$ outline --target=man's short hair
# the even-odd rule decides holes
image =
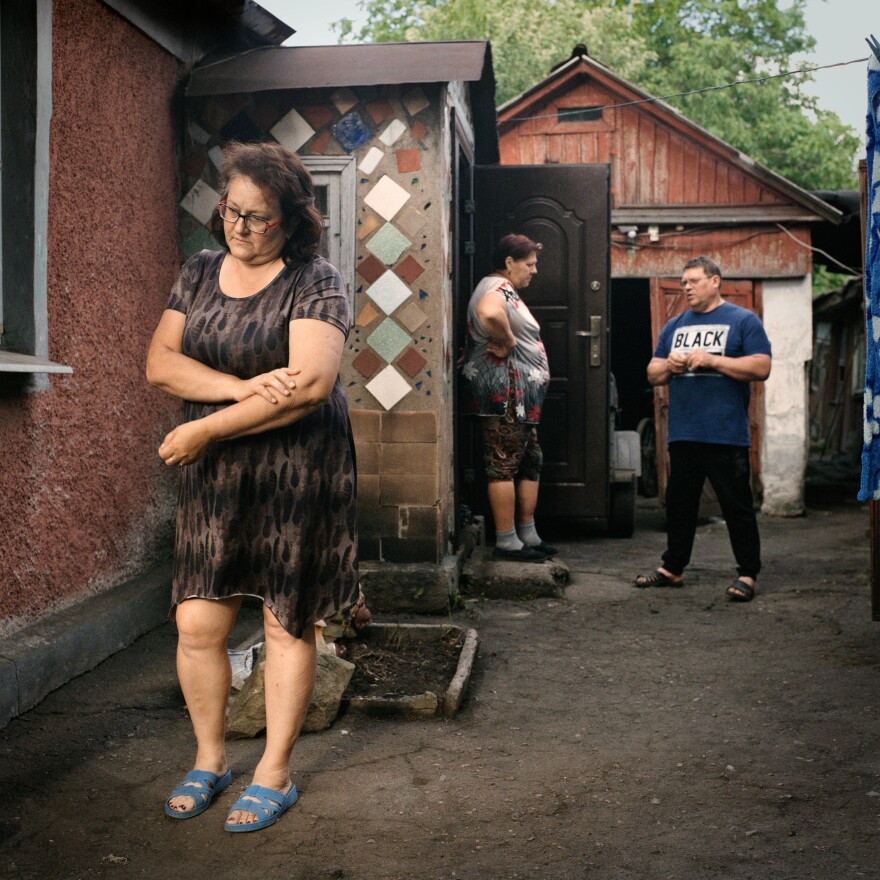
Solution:
[[[704,255],[700,255],[688,261],[683,267],[683,271],[694,268],[701,268],[708,277],[717,276],[722,279],[722,274],[720,268],[716,262],[709,257]]]

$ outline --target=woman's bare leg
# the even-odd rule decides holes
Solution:
[[[189,599],[179,604],[176,610],[176,622],[178,631],[177,666],[178,675],[197,741],[197,753],[193,768],[223,775],[227,768],[225,745],[225,717],[231,682],[231,670],[227,647],[227,641],[241,604],[241,597],[219,600]],[[186,796],[178,796],[168,802],[172,809],[187,811],[193,808],[196,799]]]
[[[264,605],[264,622],[266,649],[265,684],[266,714],[266,745],[263,755],[254,772],[252,783],[285,793],[289,790],[291,783],[289,765],[292,750],[306,716],[315,682],[317,661],[314,627],[308,626],[301,639],[294,638],[280,624],[268,607]],[[237,810],[229,814],[228,824],[246,824],[258,820],[256,815],[246,811]]]

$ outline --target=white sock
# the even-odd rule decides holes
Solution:
[[[519,538],[526,546],[535,547],[540,545],[542,541],[536,530],[534,520],[527,523],[518,523],[516,529]]]
[[[504,531],[500,531],[496,530],[496,547],[506,550],[510,550],[514,551],[522,548],[523,544],[517,536],[516,528],[511,528],[510,530]]]

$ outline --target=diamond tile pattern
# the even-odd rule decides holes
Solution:
[[[282,145],[292,151],[296,151],[315,134],[315,130],[295,109],[291,109],[270,131],[273,137]]]
[[[386,318],[367,338],[366,342],[385,360],[389,362],[394,360],[412,341],[410,336],[390,318]]]
[[[340,113],[344,114],[358,103],[357,97],[353,90],[346,87],[334,91],[330,96],[331,101]]]
[[[383,365],[383,361],[372,350],[365,348],[352,360],[352,366],[363,376],[369,380],[379,369]]]
[[[415,349],[411,348],[397,361],[397,366],[413,379],[427,362]]]
[[[424,272],[424,268],[416,259],[409,255],[399,264],[394,269],[395,274],[407,284],[411,284]]]
[[[382,314],[372,303],[367,301],[361,309],[355,322],[358,327],[366,327]]]
[[[207,225],[220,199],[220,194],[202,180],[198,180],[180,202],[181,207],[190,213],[203,225]]]
[[[366,291],[368,295],[386,314],[390,314],[394,311],[407,299],[411,296],[411,291],[392,270],[388,270],[374,283]]]
[[[387,411],[394,406],[412,390],[409,384],[394,367],[389,365],[365,386],[368,390]]]
[[[412,302],[407,305],[396,315],[396,319],[412,334],[427,320],[427,316],[417,304],[416,302]]]
[[[370,240],[366,245],[367,249],[386,265],[391,265],[397,260],[405,250],[413,243],[390,223],[386,223]],[[399,271],[397,276],[402,277]]]
[[[418,147],[409,149],[403,149],[396,151],[395,155],[397,163],[398,173],[408,173],[420,171],[421,161],[421,151]]]
[[[406,92],[402,97],[402,101],[407,112],[412,116],[429,106],[429,102],[424,92],[419,86]]]
[[[351,153],[371,139],[373,135],[357,111],[352,111],[331,126],[331,130],[347,154]]]
[[[379,140],[383,142],[387,146],[392,146],[406,130],[405,124],[395,118],[379,136]]]
[[[391,221],[396,214],[406,203],[411,198],[411,194],[385,174],[370,191],[364,199],[365,204],[374,210],[387,221]]]
[[[357,265],[356,270],[365,280],[369,284],[373,284],[386,270],[386,268],[379,259],[372,255],[370,255],[363,260]]]
[[[371,147],[359,164],[358,169],[363,173],[368,175],[373,172],[384,155],[383,151],[377,147]]]

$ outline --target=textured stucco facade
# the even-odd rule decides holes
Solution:
[[[812,355],[812,284],[810,276],[799,278],[763,281],[763,322],[773,348],[773,362],[771,375],[765,384],[765,431],[762,455],[762,477],[764,488],[763,513],[788,516],[803,514],[804,509],[804,479],[809,448],[808,437],[808,368]]]
[[[174,489],[154,451],[175,420],[177,407],[144,382],[144,354],[179,264],[176,236],[177,152],[172,100],[181,71],[180,63],[98,0],[67,0],[53,4],[51,102],[47,252],[49,357],[74,369],[70,376],[50,376],[45,392],[0,394],[0,536],[0,635],[16,630],[52,610],[119,584],[168,554]]]

